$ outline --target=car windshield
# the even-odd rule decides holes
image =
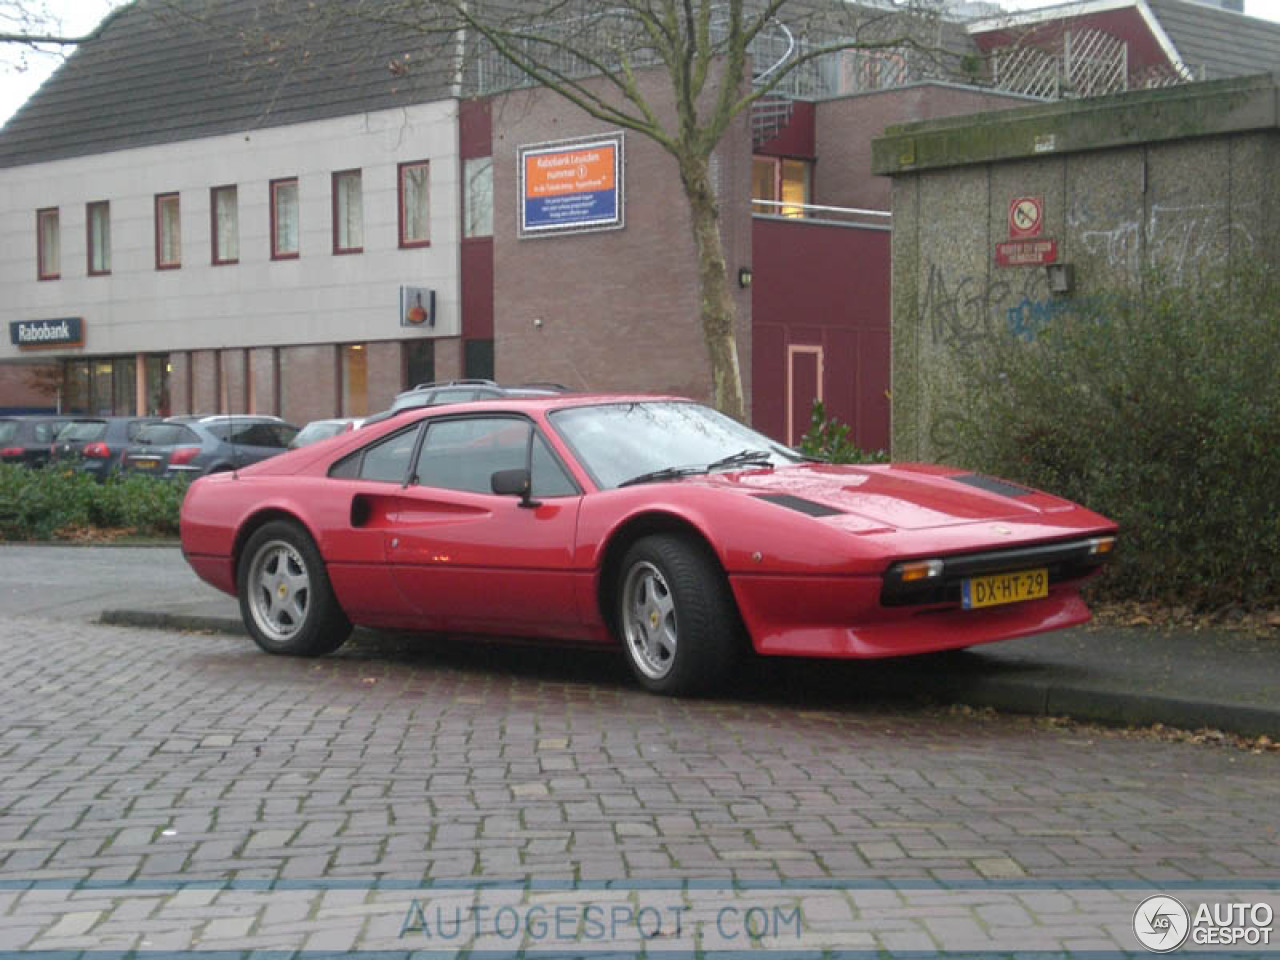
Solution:
[[[803,461],[799,454],[714,410],[695,403],[678,401],[651,401],[572,407],[551,413],[553,425],[600,488],[608,489],[645,479],[665,479],[688,473],[701,473],[717,467],[783,465]]]
[[[56,438],[58,442],[91,442],[99,439],[105,434],[107,424],[103,421],[74,421],[64,426],[58,433]]]

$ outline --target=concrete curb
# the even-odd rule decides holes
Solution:
[[[1133,692],[1120,692],[1077,684],[1059,684],[1042,680],[976,676],[970,677],[916,673],[898,678],[880,677],[881,689],[898,694],[1036,716],[1063,716],[1078,720],[1118,726],[1145,726],[1157,723],[1181,729],[1211,728],[1246,736],[1280,736],[1280,709],[1206,700],[1193,700]],[[108,625],[246,636],[245,626],[237,619],[125,609],[103,611],[98,621]]]

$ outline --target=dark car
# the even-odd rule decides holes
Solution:
[[[125,454],[122,467],[126,471],[167,477],[191,476],[230,471],[285,452],[299,429],[277,417],[257,415],[174,416],[144,427]]]
[[[50,448],[59,430],[73,418],[65,415],[31,415],[0,418],[0,462],[35,467],[43,466],[50,460]]]
[[[68,466],[91,475],[101,481],[120,468],[123,456],[128,446],[136,441],[142,429],[149,424],[162,422],[158,417],[86,417],[70,420],[58,433],[51,447],[51,462]]]
[[[550,396],[567,392],[568,388],[560,384],[548,383],[532,383],[513,386],[502,386],[491,380],[479,379],[466,379],[420,384],[397,395],[388,410],[369,417],[363,422],[365,426],[380,422],[396,415],[405,410],[492,398]]]

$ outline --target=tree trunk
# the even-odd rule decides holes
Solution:
[[[710,181],[708,160],[705,156],[680,159],[681,176],[690,208],[693,234],[698,257],[701,318],[713,385],[713,404],[717,409],[742,422],[746,422],[745,401],[738,356],[735,325],[736,311],[729,285],[718,219],[718,209]]]

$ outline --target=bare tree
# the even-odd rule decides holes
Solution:
[[[87,42],[97,34],[97,29],[81,36],[70,36],[63,31],[60,22],[43,0],[0,0],[0,43],[30,48],[39,48],[44,46],[69,47]]]
[[[492,94],[503,87],[493,76],[506,72],[507,87],[537,85],[555,93],[597,119],[650,138],[673,158],[680,176],[698,262],[701,323],[709,361],[713,403],[739,420],[747,418],[735,330],[735,310],[719,225],[720,213],[712,172],[712,155],[734,121],[761,99],[778,95],[799,70],[813,69],[822,58],[848,50],[907,50],[930,59],[940,52],[937,8],[926,0],[875,0],[863,6],[840,0],[611,0],[607,4],[596,0],[310,0],[305,13],[313,28],[332,29],[343,22],[377,23],[406,35],[450,39],[456,50],[459,90]],[[662,77],[657,97],[639,80],[646,72]]]

